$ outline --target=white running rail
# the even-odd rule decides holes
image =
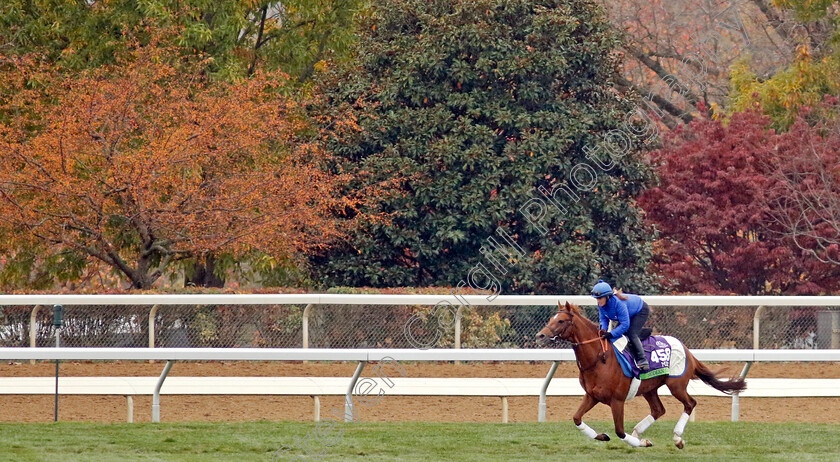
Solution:
[[[554,306],[559,302],[567,301],[582,306],[595,306],[595,300],[587,295],[500,295],[493,297],[486,295],[463,295],[454,292],[444,295],[342,294],[186,294],[98,295],[54,294],[17,295],[0,295],[0,305],[33,305],[32,320],[40,307],[52,305],[150,305],[149,347],[153,349],[155,336],[154,315],[159,305],[305,305],[302,321],[302,348],[309,348],[309,318],[313,307],[320,305],[436,305],[442,302],[447,302],[455,306],[466,304],[477,306]],[[644,295],[644,299],[650,306],[743,306],[754,307],[753,347],[757,349],[761,313],[766,306],[806,307],[840,307],[840,296],[756,296]],[[459,315],[455,321],[456,349],[460,344],[461,320]],[[30,339],[35,339],[35,322],[30,324]]]
[[[153,393],[153,422],[160,422],[160,390],[174,362],[179,361],[347,361],[359,362],[345,394],[345,415],[350,416],[354,415],[352,393],[365,365],[369,362],[377,362],[387,359],[399,361],[541,361],[552,362],[551,370],[544,381],[539,394],[539,421],[545,421],[546,390],[560,361],[574,361],[574,352],[570,349],[432,349],[427,350],[405,349],[299,349],[247,348],[51,348],[36,347],[32,348],[0,348],[0,360],[155,360],[166,361],[166,365],[157,382]],[[746,375],[753,361],[840,361],[840,350],[699,350],[691,350],[693,355],[702,361],[746,362],[742,376]],[[739,408],[736,394],[733,398],[733,421],[737,421]]]

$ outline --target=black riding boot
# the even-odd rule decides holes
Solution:
[[[637,365],[642,372],[646,372],[649,371],[650,367],[644,355],[644,350],[641,342],[637,335],[629,335],[628,339],[633,351],[635,360]]]

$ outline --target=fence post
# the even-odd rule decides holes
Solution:
[[[753,330],[753,349],[759,349],[760,337],[760,316],[766,306],[759,306],[756,310],[754,315]],[[732,394],[731,417],[731,422],[738,422],[740,413],[740,400],[739,391]],[[739,377],[743,380],[745,378],[751,368],[752,362],[747,362],[744,367]]]
[[[302,320],[302,348],[309,348],[309,316],[312,308],[314,304],[308,304],[305,308],[303,313]],[[301,363],[306,364],[309,362],[305,360]]]
[[[312,396],[314,403],[314,421],[319,423],[320,419],[320,400],[318,395],[313,395],[315,396]]]
[[[167,362],[156,384],[153,395],[152,414],[152,422],[156,423],[160,423],[160,392],[163,384],[167,376],[173,365],[174,361],[167,361]]]
[[[454,335],[454,349],[461,349],[461,322],[462,316],[461,311],[464,305],[461,305],[456,312],[455,318]],[[460,361],[455,360],[454,363],[455,365],[459,365]]]
[[[348,387],[345,397],[345,422],[349,422],[353,421],[353,417],[355,414],[354,408],[354,404],[352,400],[352,396],[355,386],[362,371],[367,361],[360,361],[358,364],[355,372]]]
[[[127,402],[127,423],[133,423],[134,405],[133,401],[133,397],[132,395],[128,395],[126,396]]]
[[[155,348],[155,321],[157,312],[159,305],[156,304],[151,308],[149,316],[149,348]]]
[[[155,321],[157,312],[159,305],[155,304],[150,310],[149,319],[149,336],[148,340],[149,344],[149,348],[155,348]],[[149,360],[149,364],[154,363],[154,360]]]
[[[738,422],[740,413],[739,392],[735,392],[732,396],[732,400],[731,419],[732,422]],[[747,375],[751,367],[752,363],[751,361],[746,363],[739,377],[740,379],[744,379]]]
[[[461,349],[461,322],[462,316],[461,311],[462,307],[460,305],[457,311],[455,319],[454,336],[454,349]]]
[[[546,399],[547,389],[559,365],[559,361],[554,361],[542,385],[539,399],[538,416],[538,422],[546,422],[546,412],[547,404]]]
[[[760,315],[764,310],[766,306],[759,306],[756,310],[754,315],[753,330],[754,328],[753,337],[753,349],[759,349],[759,345],[760,321]]]
[[[37,314],[42,305],[36,305],[31,312],[30,317],[29,336],[30,334],[30,347],[35,348],[37,345]],[[31,359],[29,364],[35,364],[37,360]]]

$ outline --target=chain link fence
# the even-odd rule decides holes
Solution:
[[[302,347],[305,305],[160,305],[154,311],[154,347]],[[411,334],[417,339],[432,339],[439,335],[435,348],[454,348],[454,321],[450,315],[438,318],[431,316],[432,306],[344,305],[313,305],[309,311],[309,348],[413,348],[406,336],[406,326],[413,315],[419,313],[420,321],[412,324]],[[719,307],[651,306],[651,314],[647,324],[654,332],[678,337],[690,348],[753,348],[753,323],[756,307]],[[61,345],[71,347],[146,347],[150,345],[150,319],[153,309],[150,305],[118,305],[114,306],[65,306],[65,326],[61,332]],[[463,312],[461,324],[461,348],[537,348],[533,338],[557,309],[549,306],[478,306]],[[840,311],[817,307],[766,307],[760,314],[760,348],[779,349],[840,348]],[[40,307],[34,318],[35,330],[30,331],[33,306],[1,306],[0,347],[30,347],[33,332],[37,346],[54,346],[55,340],[51,306]],[[583,307],[588,319],[597,320],[597,307]]]

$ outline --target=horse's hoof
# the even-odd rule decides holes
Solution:
[[[676,447],[679,449],[683,449],[685,444],[685,441],[682,439],[680,439],[680,441],[676,443]]]
[[[647,439],[641,439],[640,442],[641,447],[652,447],[653,445],[651,441]]]
[[[606,434],[603,434],[603,433],[596,436],[595,439],[601,441],[610,441],[610,437]]]

